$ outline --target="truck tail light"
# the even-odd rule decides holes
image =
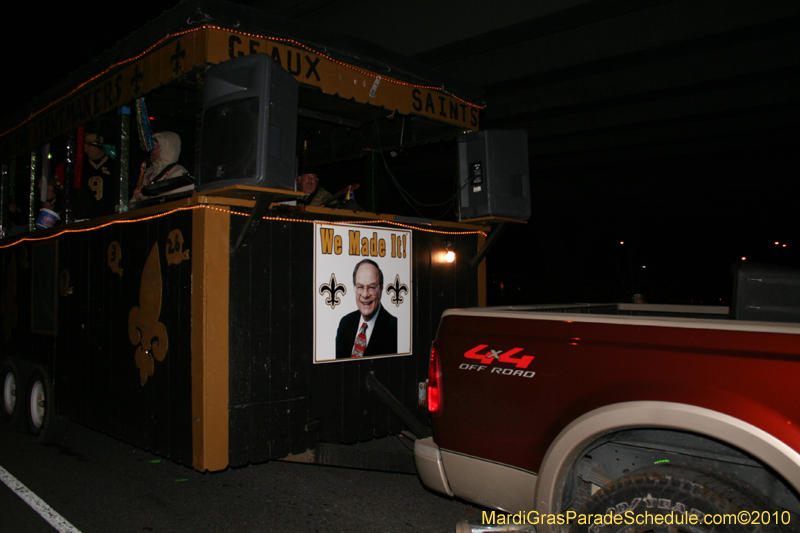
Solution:
[[[428,402],[428,408],[433,416],[440,416],[442,411],[441,382],[440,384],[441,374],[439,356],[435,341],[432,346],[428,378],[428,392],[427,396]]]

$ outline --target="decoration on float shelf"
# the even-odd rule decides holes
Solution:
[[[355,225],[335,224],[316,222],[315,227],[315,305],[314,328],[314,363],[320,363],[378,357],[410,355],[412,343],[412,253],[412,231]]]
[[[128,331],[131,344],[136,347],[134,357],[136,366],[140,371],[140,379],[142,387],[146,384],[148,377],[154,375],[155,365],[154,360],[160,362],[164,360],[168,349],[168,337],[166,326],[159,321],[162,301],[162,280],[158,244],[154,243],[144,267],[140,285],[140,306],[131,308],[129,315]]]
[[[151,132],[149,115],[147,113],[144,97],[141,97],[136,100],[136,113],[139,136],[140,146],[143,151],[150,152],[156,148],[156,143]]]

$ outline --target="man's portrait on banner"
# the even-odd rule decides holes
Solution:
[[[314,362],[324,362],[386,356],[407,355],[411,353],[411,259],[410,254],[411,232],[360,226],[318,224],[315,239],[315,267],[316,285]]]
[[[384,287],[383,274],[378,265],[372,259],[363,259],[356,266],[353,273],[353,283],[356,293],[357,310],[346,315],[340,320],[336,337],[336,358],[341,359],[397,353],[397,319],[381,306],[381,296]]]

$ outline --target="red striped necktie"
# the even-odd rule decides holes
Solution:
[[[366,322],[363,324],[357,337],[352,351],[351,358],[363,357],[365,349],[367,343],[366,332],[368,326]]]

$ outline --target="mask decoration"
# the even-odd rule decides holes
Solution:
[[[189,259],[189,250],[183,250],[184,239],[182,233],[178,228],[170,232],[167,239],[165,251],[168,265],[177,265],[184,261]]]
[[[116,240],[110,243],[108,250],[108,265],[112,272],[119,274],[119,276],[122,276],[123,270],[119,265],[121,258],[121,246]]]

